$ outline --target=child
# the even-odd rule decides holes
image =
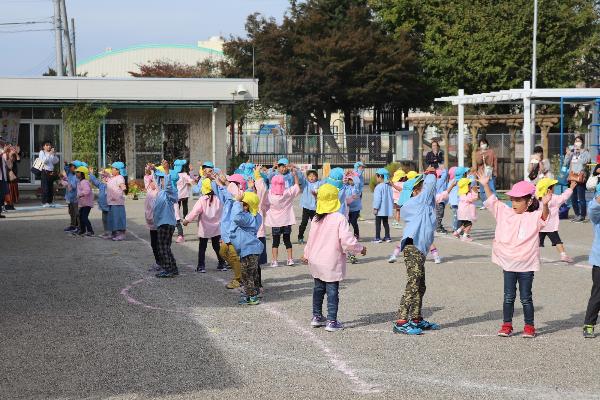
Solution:
[[[452,167],[449,171],[449,183],[448,188],[453,184],[453,188],[449,192],[449,197],[448,202],[451,208],[453,216],[453,221],[452,230],[453,232],[457,231],[459,227],[458,216],[458,209],[459,201],[458,188],[457,182],[468,172],[468,168],[464,167]]]
[[[346,277],[346,252],[360,253],[366,256],[366,248],[361,245],[350,231],[346,218],[338,212],[341,206],[338,196],[338,189],[329,184],[324,184],[318,190],[316,215],[312,222],[308,242],[304,250],[303,262],[307,263],[314,279],[313,300],[313,316],[310,325],[315,328],[325,326],[325,330],[332,332],[343,329],[343,325],[338,321],[339,283]],[[325,293],[327,293],[327,307],[328,315],[326,320],[321,312]]]
[[[80,227],[79,231],[73,234],[84,235],[90,237],[94,236],[93,228],[89,220],[89,216],[94,200],[94,194],[91,189],[90,183],[87,179],[87,175],[89,172],[88,168],[81,166],[75,169],[78,181],[77,190]]]
[[[436,232],[440,234],[448,234],[448,232],[443,225],[443,221],[445,210],[446,203],[448,199],[444,197],[444,200],[436,201]],[[447,189],[448,181],[448,171],[442,167],[441,167],[436,170],[436,174],[438,178],[436,184],[436,194],[440,194]]]
[[[589,263],[593,266],[592,271],[592,284],[591,294],[588,303],[584,322],[583,333],[584,338],[595,338],[594,330],[600,310],[600,184],[597,185],[594,197],[588,204],[588,212],[590,220],[594,226],[594,239],[589,258]]]
[[[282,234],[287,253],[287,266],[294,266],[292,244],[290,239],[291,233],[291,226],[296,223],[293,207],[293,200],[300,192],[299,180],[297,172],[293,167],[291,174],[294,179],[294,185],[286,189],[285,184],[284,176],[280,174],[272,176],[270,187],[268,194],[269,208],[266,214],[265,225],[272,227],[272,267],[278,267],[278,249]]]
[[[453,234],[456,238],[460,238],[462,241],[471,242],[472,240],[470,234],[472,227],[472,223],[477,219],[475,202],[478,198],[479,189],[476,185],[472,185],[472,181],[468,178],[463,178],[458,181],[459,206],[458,207],[457,215],[459,222],[459,227]]]
[[[423,298],[426,290],[425,281],[425,259],[434,241],[436,176],[434,168],[429,166],[424,175],[418,175],[405,183],[400,199],[401,211],[401,216],[405,223],[400,249],[403,253],[407,272],[407,282],[405,292],[401,300],[398,312],[398,319],[393,326],[393,332],[411,335],[419,335],[424,330],[439,329],[439,325],[423,320],[422,311]]]
[[[260,303],[258,296],[259,287],[255,286],[258,281],[259,256],[263,251],[264,245],[257,237],[257,233],[258,229],[262,223],[262,218],[258,213],[259,203],[259,199],[255,192],[247,192],[238,194],[232,210],[232,221],[230,235],[231,241],[240,257],[242,272],[242,283],[243,289],[238,304],[243,305],[256,305]]]
[[[109,210],[110,209],[107,203],[107,196],[106,191],[107,187],[106,183],[110,175],[110,169],[106,169],[102,171],[100,180],[95,177],[93,168],[89,168],[90,173],[89,177],[91,182],[99,189],[98,198],[98,207],[102,213],[102,220],[104,233],[99,237],[105,239],[111,239],[112,234],[109,228],[108,218]]]
[[[389,172],[384,168],[379,168],[376,172],[377,185],[375,188],[373,200],[373,212],[376,217],[376,233],[373,243],[391,242],[390,231],[388,221],[389,216],[391,216],[393,209],[393,196],[391,186],[388,184],[389,180]],[[382,241],[380,234],[382,222],[385,230],[385,235]]]
[[[548,221],[545,227],[542,228],[539,235],[540,247],[544,247],[544,243],[546,235],[550,238],[552,245],[556,247],[559,252],[561,261],[568,263],[573,263],[573,259],[566,254],[565,249],[558,232],[559,222],[559,210],[560,206],[568,201],[572,194],[578,182],[571,181],[569,188],[564,191],[561,195],[554,195],[554,185],[559,181],[549,178],[541,178],[536,185],[536,198],[539,200],[548,193],[552,196],[549,204],[550,214]]]
[[[205,254],[209,238],[211,241],[212,247],[216,254],[218,262],[217,271],[226,271],[225,263],[219,253],[221,236],[220,226],[220,222],[223,210],[223,206],[214,192],[209,178],[202,179],[201,196],[198,200],[189,214],[187,214],[183,220],[183,225],[187,226],[190,221],[197,220],[198,224],[198,236],[199,240],[197,272],[206,273],[205,264]]]
[[[125,239],[126,224],[125,201],[125,192],[127,188],[122,174],[125,173],[125,167],[124,163],[119,161],[120,162],[114,162],[111,166],[111,176],[107,182],[107,202],[109,209],[108,219],[113,241],[121,241]]]
[[[150,266],[149,271],[157,272],[162,271],[160,254],[158,248],[158,234],[156,226],[154,224],[154,218],[153,214],[154,210],[154,206],[158,192],[158,187],[152,175],[155,169],[153,164],[147,164],[145,171],[144,182],[146,191],[146,195],[144,203],[145,215],[146,224],[150,232],[150,242],[155,261],[154,265]]]
[[[489,185],[490,177],[484,173],[479,173],[478,178],[488,198],[483,204],[492,214],[496,220],[496,227],[492,250],[492,262],[503,268],[504,284],[503,324],[497,336],[511,337],[513,330],[512,322],[517,282],[519,286],[520,299],[523,306],[525,324],[523,338],[533,338],[536,334],[534,323],[534,307],[532,299],[532,285],[535,271],[539,271],[540,263],[539,232],[546,225],[550,212],[548,205],[552,195],[548,193],[541,200],[542,208],[535,196],[535,186],[530,182],[522,181],[515,184],[507,194],[510,198],[513,207],[508,206],[497,199]]]
[[[157,229],[157,246],[162,270],[155,275],[158,278],[173,278],[179,274],[176,261],[171,250],[172,238],[175,230],[176,220],[174,207],[178,200],[178,196],[176,188],[178,177],[177,173],[169,171],[169,165],[167,161],[163,160],[160,167],[156,168],[155,173],[159,190],[156,197],[153,209],[153,222]]]
[[[70,225],[64,228],[64,232],[71,233],[79,231],[79,213],[78,206],[77,187],[78,181],[75,172],[76,167],[74,163],[67,164],[65,161],[65,168],[64,166],[65,174],[60,182],[61,186],[66,188],[65,199],[68,205],[68,210],[70,218]]]
[[[259,258],[258,279],[259,297],[262,297],[263,292],[261,267],[267,264],[268,261],[266,243],[265,216],[269,208],[267,183],[265,179],[266,175],[262,170],[260,166],[255,168],[254,177],[254,189],[259,199],[259,209],[258,213],[260,214],[262,222],[258,230],[257,235],[258,239],[263,243],[263,251]]]
[[[348,206],[349,211],[348,216],[348,220],[353,229],[354,235],[359,241],[360,235],[358,221],[362,207],[362,188],[360,184],[360,177],[356,171],[350,171],[346,173],[345,178],[347,185],[354,188],[354,193],[350,202]]]
[[[304,234],[309,221],[314,217],[316,208],[316,200],[315,195],[318,183],[318,173],[314,170],[309,170],[306,174],[306,182],[302,188],[302,194],[300,202],[300,206],[303,208],[301,225],[300,223],[298,234],[298,244],[304,244]]]
[[[181,162],[180,163],[181,172],[178,173],[179,179],[177,183],[178,195],[178,210],[181,206],[183,209],[183,215],[188,215],[188,200],[190,196],[192,185],[196,182],[189,174],[189,165],[187,164],[187,160],[176,160]],[[177,222],[178,237],[175,243],[182,243],[185,241],[183,228],[181,224],[181,218]]]
[[[393,205],[394,211],[394,220],[391,226],[399,229],[401,227],[400,222],[400,207],[397,203],[400,197],[402,190],[402,183],[407,180],[406,175],[403,169],[398,169],[394,174],[392,178]]]

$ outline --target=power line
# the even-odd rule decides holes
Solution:
[[[50,21],[45,21],[41,20],[39,21],[32,21],[18,22],[14,22],[0,23],[0,26],[5,26],[24,25],[43,24],[48,24],[52,22]]]
[[[25,29],[21,30],[5,31],[0,30],[0,34],[11,34],[15,33],[32,32],[52,31],[54,31],[54,29],[53,29]]]

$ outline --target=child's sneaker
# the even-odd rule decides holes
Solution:
[[[595,338],[594,327],[593,325],[584,325],[583,330],[583,337],[586,338]]]
[[[247,299],[247,304],[250,305],[256,305],[260,304],[260,300],[257,295],[253,296],[249,296]]]
[[[150,272],[158,272],[162,271],[162,266],[161,268],[158,264],[154,264],[150,266],[148,270]]]
[[[196,272],[203,273],[207,272],[206,271],[205,265],[198,265],[196,269]]]
[[[563,262],[569,263],[573,263],[575,261],[565,253],[561,253],[560,260]]]
[[[288,259],[287,262],[287,266],[294,266],[295,264],[293,259]]]
[[[229,270],[228,269],[225,263],[219,263],[217,267],[217,271],[221,271],[222,272]]]
[[[179,274],[174,272],[168,271],[161,271],[154,276],[157,278],[174,278],[174,277]]]
[[[395,255],[391,255],[388,260],[388,263],[395,263],[397,261],[397,257]]]
[[[453,236],[458,239],[460,239],[461,235],[461,232],[457,230],[453,232]]]
[[[414,322],[410,321],[395,321],[393,327],[393,333],[412,335],[422,335],[422,329],[418,328]]]
[[[536,335],[536,331],[534,325],[530,325],[526,324],[524,327],[524,330],[522,336],[524,338],[534,338]]]
[[[416,323],[416,327],[422,330],[438,330],[441,328],[439,324],[434,323],[421,319],[420,321]]]
[[[343,324],[338,321],[330,321],[328,320],[326,325],[325,330],[329,332],[335,332],[341,330],[345,329],[344,328]]]
[[[441,261],[441,258],[438,253],[434,254],[434,262],[435,264],[439,264],[443,261]]]
[[[85,235],[85,236],[90,237],[94,237],[95,235],[95,233],[93,232],[87,232]]]
[[[350,255],[349,254],[348,259],[351,264],[357,264],[358,262],[357,257],[354,255]]]
[[[474,240],[471,237],[465,234],[462,236],[461,237],[461,241],[467,242],[471,242]]]
[[[301,245],[305,244],[304,239],[302,238],[298,238],[298,244]]]
[[[376,243],[381,243],[383,242],[380,238],[376,238],[371,242]]]
[[[250,297],[248,296],[243,292],[240,295],[238,302],[238,305],[248,305]]]
[[[69,226],[65,228],[64,229],[63,231],[68,233],[69,232],[70,232],[76,227],[70,226]]]
[[[279,265],[277,261],[272,261],[271,266],[272,268],[276,268],[280,266]]]
[[[392,242],[392,239],[388,237],[384,238],[383,241],[386,241],[384,242],[388,243]]]
[[[314,315],[312,318],[311,322],[311,326],[314,328],[323,327],[327,325],[327,321],[325,317],[321,315]]]
[[[503,337],[508,337],[512,335],[513,329],[512,323],[505,323],[500,327],[502,328],[498,331],[497,335]]]
[[[184,243],[185,241],[184,237],[180,235],[179,235],[176,240],[176,243]]]

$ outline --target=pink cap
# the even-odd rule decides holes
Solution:
[[[270,191],[275,195],[283,195],[285,188],[285,184],[284,177],[281,175],[276,175],[271,179],[270,186]]]
[[[244,178],[241,174],[234,174],[226,177],[229,182],[234,182],[240,185],[240,189],[243,191],[245,191],[246,187],[246,182]]]
[[[536,186],[530,182],[526,181],[520,181],[512,186],[511,190],[505,194],[508,196],[515,197],[524,197],[530,195],[534,195],[536,190]]]
[[[458,167],[454,166],[450,168],[448,172],[449,176],[450,181],[451,180],[455,179],[455,172],[457,168]]]

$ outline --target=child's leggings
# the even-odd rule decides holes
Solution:
[[[241,273],[242,279],[241,283],[247,296],[253,296],[257,295],[258,288],[259,288],[256,284],[258,280],[258,263],[259,255],[252,254],[241,258]]]
[[[151,246],[156,264],[160,266],[161,261],[160,256],[158,249],[158,235],[157,230],[150,230],[150,240]]]
[[[178,201],[178,207],[183,208],[183,214],[181,214],[183,219],[188,213],[188,198],[184,198],[179,200]],[[178,232],[178,236],[184,236],[184,234],[183,227],[181,223],[181,219],[177,221],[176,227]]]
[[[353,211],[349,212],[349,222],[350,224],[353,228],[354,236],[358,238],[360,236],[359,233],[358,219],[360,215],[360,210],[358,211]]]
[[[590,297],[587,308],[584,325],[596,325],[598,317],[598,313],[600,312],[600,267],[595,265],[594,265],[592,269],[592,278],[593,284]]]
[[[161,262],[160,265],[165,271],[170,272],[175,272],[178,270],[175,258],[171,250],[172,240],[173,235],[175,228],[174,226],[168,224],[164,224],[159,226],[157,230],[157,239],[158,250],[160,257]]]
[[[199,237],[198,261],[198,266],[205,266],[205,254],[208,244],[209,238],[205,238]],[[210,238],[213,250],[214,250],[217,256],[218,262],[219,265],[223,265],[225,260],[219,255],[220,249],[220,240],[221,236],[217,234],[217,236]]]
[[[436,229],[438,229],[438,230],[443,228],[443,219],[445,211],[445,203],[439,203],[437,204],[436,205]]]
[[[407,320],[409,319],[418,320],[422,318],[422,308],[423,298],[426,290],[425,279],[425,260],[426,256],[419,251],[413,244],[406,245],[403,252],[407,271],[407,282],[404,295],[403,294],[398,312],[398,320]]]
[[[86,233],[86,231],[93,234],[94,232],[90,221],[89,220],[89,216],[91,209],[91,207],[87,206],[89,207],[83,207],[79,208],[79,220],[80,222],[79,233]]]
[[[291,226],[286,226],[282,227],[272,227],[272,248],[278,248],[280,244],[281,235],[283,235],[283,239],[286,249],[292,249],[291,236]]]
[[[454,231],[458,230],[459,226],[458,215],[457,217],[458,206],[456,206],[452,205],[451,207],[453,219],[453,226],[452,224],[453,231]]]
[[[375,234],[376,239],[381,239],[381,224],[383,223],[385,234],[384,238],[390,238],[390,230],[388,220],[389,216],[376,216],[376,236]]]

